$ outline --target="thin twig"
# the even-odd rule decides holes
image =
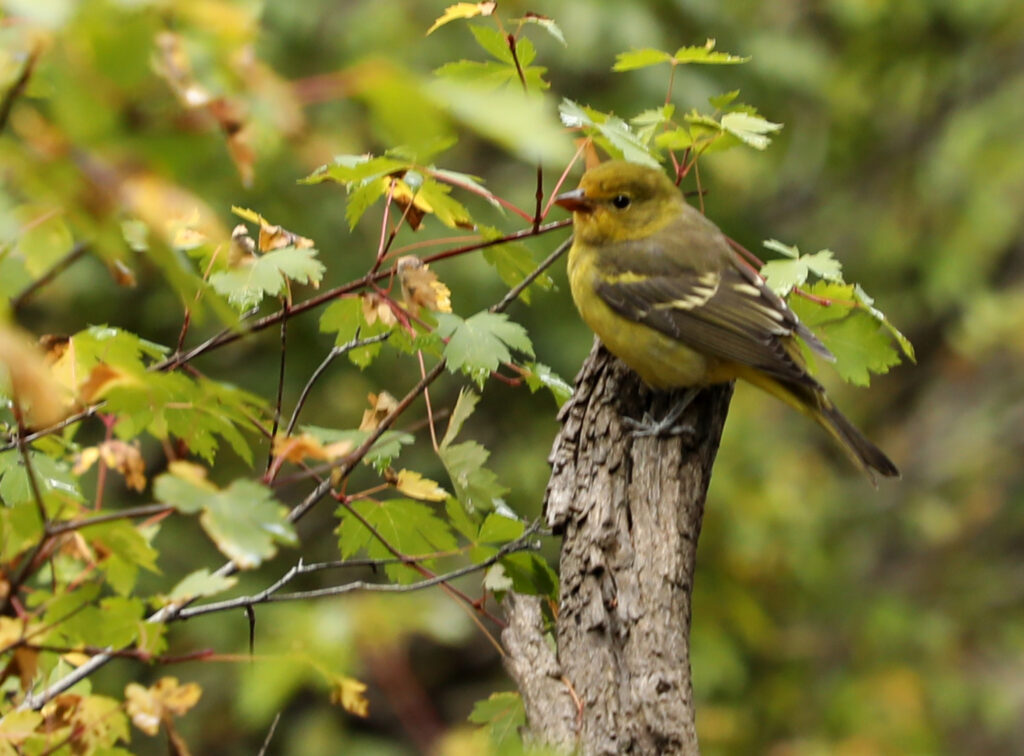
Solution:
[[[40,289],[51,282],[54,278],[82,257],[89,250],[89,245],[84,242],[78,242],[61,258],[56,262],[39,278],[27,285],[20,293],[10,300],[11,310],[18,310]]]
[[[257,756],[265,756],[273,737],[281,717],[281,712],[279,711],[275,716],[259,752],[258,752]]]
[[[333,360],[353,349],[367,346],[387,340],[391,335],[391,331],[364,339],[359,339],[358,329],[353,339],[343,345],[334,347],[314,371],[301,392],[286,429],[285,435],[290,436],[297,422],[298,417],[314,384],[330,365]]]
[[[259,593],[202,605],[181,610],[174,618],[184,620],[212,613],[232,610],[260,604],[312,599],[340,595],[356,591],[391,593],[409,593],[452,581],[460,577],[487,569],[508,554],[537,548],[533,538],[539,532],[539,521],[534,521],[517,540],[504,544],[496,553],[479,563],[469,565],[413,583],[404,584],[386,583],[372,583],[360,580],[324,588],[278,595],[277,591],[296,577],[315,570],[320,565],[297,565],[291,569],[280,579]]]
[[[41,51],[41,47],[37,45],[34,49],[29,52],[21,72],[15,81],[5,94],[0,104],[0,132],[4,131],[15,102],[25,89],[32,74]]]
[[[280,334],[280,353],[278,382],[271,431],[271,440],[276,436],[280,423],[284,388],[287,348],[287,328],[289,320],[286,318],[281,321]],[[269,471],[274,461],[274,443],[269,444],[266,470]],[[290,301],[286,298],[281,309],[286,313],[290,308]]]
[[[161,504],[150,504],[108,512],[103,514],[76,520],[63,521],[50,526],[49,533],[51,537],[105,523],[119,520],[149,517],[174,510],[174,507]]]
[[[570,236],[561,244],[525,278],[507,293],[500,302],[490,308],[490,312],[499,313],[503,311],[531,284],[564,253],[570,248],[574,237]]]

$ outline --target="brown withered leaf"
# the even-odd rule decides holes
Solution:
[[[393,201],[402,209],[408,224],[415,231],[421,227],[425,215],[433,213],[433,208],[431,204],[416,192],[403,180],[399,178],[385,177],[381,179],[387,188],[389,183]]]
[[[103,460],[106,466],[120,473],[124,477],[128,487],[140,492],[146,488],[145,466],[138,444],[129,444],[117,439],[101,442],[98,446],[84,448],[77,456],[72,472],[77,475],[82,475],[99,459]]]
[[[417,315],[421,307],[440,312],[451,312],[450,291],[446,285],[439,281],[435,273],[429,270],[428,266],[415,256],[402,256],[397,262],[397,270],[404,302],[407,308],[413,315]]]
[[[195,683],[180,684],[176,677],[163,677],[154,685],[148,688],[136,683],[129,683],[125,689],[126,710],[134,725],[139,729],[149,735],[157,734],[161,723],[170,723],[172,716],[182,716],[197,703],[202,693],[200,686]]]
[[[371,291],[360,295],[360,300],[362,308],[362,314],[368,325],[372,325],[378,321],[389,326],[393,325],[397,323],[397,319],[387,299],[376,293]]]
[[[367,399],[372,408],[364,411],[362,419],[359,427],[359,431],[372,431],[376,429],[380,423],[398,404],[397,399],[386,391],[383,391],[378,394],[369,394]]]
[[[308,459],[327,461],[332,461],[346,454],[354,448],[353,442],[346,440],[325,444],[308,434],[303,434],[295,436],[276,436],[273,442],[273,456],[295,463]]]

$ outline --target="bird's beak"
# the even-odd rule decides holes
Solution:
[[[578,187],[577,189],[557,195],[554,200],[555,204],[573,212],[590,213],[593,209],[593,205],[586,197],[584,190]]]

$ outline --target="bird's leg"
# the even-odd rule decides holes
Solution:
[[[675,424],[700,391],[700,387],[692,387],[687,389],[685,393],[669,410],[661,420],[655,420],[649,413],[645,412],[643,418],[639,420],[627,417],[623,417],[623,423],[632,429],[632,436],[637,437],[664,436],[678,435],[693,433],[695,429],[691,426],[686,424]]]

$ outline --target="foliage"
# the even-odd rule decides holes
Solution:
[[[874,385],[875,421],[906,464],[907,480],[882,511],[819,450],[754,398],[738,395],[711,496],[695,602],[694,655],[701,736],[710,752],[918,751],[1018,749],[1016,689],[994,672],[1019,651],[1020,615],[1013,607],[1013,528],[994,525],[1021,490],[1012,417],[1021,397],[1002,380],[1017,371],[1021,294],[1011,255],[1024,153],[1004,136],[1021,94],[1020,75],[968,75],[1012,58],[1003,28],[1021,16],[994,2],[966,8],[831,2],[810,22],[773,10],[648,8],[554,3],[516,18],[492,2],[426,7],[362,2],[297,10],[245,2],[4,2],[0,46],[0,296],[11,304],[0,325],[0,589],[4,697],[0,752],[151,753],[147,735],[162,729],[175,752],[256,753],[279,710],[281,752],[396,752],[378,734],[445,699],[450,723],[470,718],[481,730],[405,732],[408,748],[520,753],[521,702],[468,665],[489,653],[500,623],[491,599],[512,588],[557,598],[557,577],[527,524],[543,491],[553,412],[571,390],[564,379],[590,343],[565,301],[561,272],[536,271],[567,219],[547,213],[573,156],[610,155],[667,167],[710,216],[737,236],[821,239],[834,248],[809,254],[775,241],[763,274],[838,357],[819,378]],[[408,663],[418,643],[462,648],[458,672],[434,669],[429,695]],[[310,692],[337,714],[296,715],[288,702]],[[987,399],[963,410],[962,389],[977,379],[990,388]],[[918,355],[865,289],[915,337]],[[904,358],[921,361],[921,370],[889,373]],[[180,684],[161,667],[182,660]],[[780,442],[757,443],[769,427]]]

